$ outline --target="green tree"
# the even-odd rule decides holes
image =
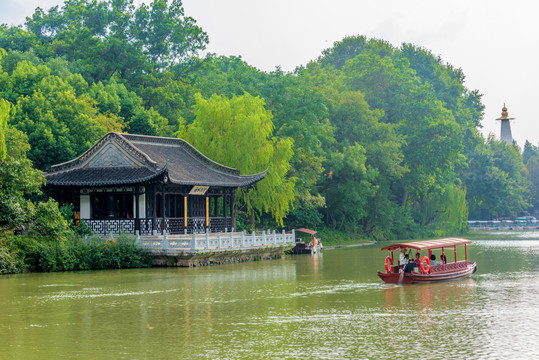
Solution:
[[[377,238],[390,238],[392,233],[398,233],[393,219],[399,212],[394,209],[400,205],[394,201],[389,179],[397,180],[403,177],[407,170],[403,162],[403,155],[402,148],[405,144],[402,137],[398,135],[393,124],[388,124],[381,121],[384,114],[382,110],[371,110],[362,93],[358,92],[343,92],[336,95],[330,114],[330,121],[335,127],[335,151],[342,152],[348,147],[360,143],[365,155],[364,163],[369,175],[360,181],[361,186],[349,185],[348,194],[359,192],[356,196],[363,199],[362,210],[365,214],[361,219],[345,214],[344,217],[361,229],[364,233]],[[325,179],[330,192],[336,174],[333,170],[333,176]],[[332,156],[325,165],[330,171],[335,169]],[[339,202],[338,198],[328,202],[327,213],[334,213],[330,205]],[[368,196],[361,192],[369,181],[371,190]],[[329,194],[324,192],[329,199]]]
[[[0,163],[6,158],[7,152],[6,144],[5,139],[5,135],[7,128],[7,122],[11,106],[6,100],[0,99]]]
[[[407,144],[403,147],[404,163],[410,171],[402,177],[402,205],[406,206],[409,194],[413,196],[415,201],[422,201],[432,188],[442,183],[454,182],[455,178],[455,167],[464,160],[461,154],[463,147],[463,131],[450,111],[444,108],[442,103],[436,97],[430,84],[422,85],[414,70],[410,69],[407,59],[382,58],[375,54],[362,54],[348,61],[343,68],[344,82],[351,90],[363,92],[370,106],[384,110],[383,121],[396,125],[396,130],[405,140]]]
[[[324,182],[323,191],[327,202],[326,221],[332,227],[338,229],[357,233],[362,230],[361,225],[367,215],[367,204],[370,199],[375,196],[376,191],[376,187],[373,183],[378,174],[376,170],[365,166],[366,159],[365,154],[365,149],[359,144],[343,147],[342,152],[334,152],[329,155],[328,162],[332,164],[332,169],[328,172],[326,181]]]
[[[377,39],[368,39],[364,36],[348,36],[342,40],[334,43],[333,47],[330,48],[323,51],[321,57],[317,60],[323,67],[331,66],[341,70],[347,61],[356,57],[361,54],[375,54],[381,57],[391,56],[395,54],[396,50],[389,42]]]
[[[514,216],[528,208],[530,196],[530,185],[526,177],[526,172],[522,161],[522,157],[517,147],[495,139],[494,136],[489,136],[485,143],[478,146],[470,154],[468,158],[468,168],[462,175],[467,191],[467,197],[471,217],[477,219],[488,219],[499,216]]]
[[[24,53],[31,51],[39,51],[44,49],[40,48],[36,45],[38,45],[37,36],[34,34],[21,28],[20,26],[9,26],[5,24],[0,24],[0,48],[2,49]]]
[[[157,68],[164,68],[176,63],[180,62],[193,55],[198,51],[204,49],[208,41],[208,37],[200,27],[196,26],[196,22],[193,18],[185,16],[181,0],[172,0],[169,5],[167,0],[153,0],[149,7],[143,3],[134,13],[135,22],[132,31],[137,43],[142,47],[144,53]]]
[[[28,135],[31,149],[28,155],[38,169],[44,169],[53,164],[67,161],[81,154],[86,150],[108,131],[120,131],[124,126],[118,117],[111,114],[104,115],[99,112],[93,99],[86,93],[78,95],[77,90],[70,83],[76,83],[84,88],[85,81],[79,76],[69,76],[67,81],[59,77],[50,74],[50,69],[44,65],[35,66],[24,61],[19,63],[9,78],[11,94],[16,100],[14,115],[10,120],[11,124]]]
[[[230,99],[215,95],[206,100],[200,95],[196,95],[195,120],[188,128],[186,134],[189,141],[206,155],[219,162],[238,169],[242,174],[251,174],[261,172],[267,169],[266,177],[252,188],[239,190],[238,194],[249,215],[251,226],[254,226],[254,212],[260,213],[265,212],[270,213],[280,225],[287,214],[294,199],[294,188],[295,178],[287,176],[290,166],[289,162],[293,154],[292,147],[293,143],[291,139],[281,139],[272,137],[273,125],[271,118],[271,113],[264,109],[264,100],[246,93],[240,96],[234,96]]]
[[[461,234],[468,230],[468,209],[466,199],[466,190],[451,184],[443,188],[442,191],[429,194],[428,198],[423,202],[423,206],[421,210],[422,218],[422,226],[427,230],[423,233],[427,236],[437,236],[456,235]]]
[[[302,74],[327,81],[317,81],[319,88],[325,88],[332,101],[330,108],[333,112],[330,118],[334,126],[337,143],[352,145],[355,141],[365,149],[365,167],[379,172],[372,182],[376,190],[364,208],[371,212],[363,218],[364,231],[380,238],[391,237],[391,232],[400,227],[407,234],[416,227],[410,220],[412,214],[416,223],[428,229],[434,223],[447,231],[456,226],[447,226],[447,220],[435,222],[441,212],[431,206],[436,200],[454,208],[445,212],[467,214],[460,200],[466,192],[459,177],[466,167],[465,149],[472,149],[482,142],[477,129],[483,109],[478,92],[465,89],[463,71],[454,68],[426,50],[407,44],[397,49],[384,41],[362,37],[347,37],[323,53],[316,64],[310,63]],[[341,106],[336,94],[354,93],[363,94],[363,110],[359,105],[361,101],[350,99]],[[378,119],[365,126],[370,109],[381,111]],[[462,217],[451,216],[458,229],[462,224]],[[390,124],[392,128],[383,127]]]
[[[536,156],[531,156],[526,163],[526,168],[527,170],[529,183],[531,184],[531,189],[530,189],[532,196],[531,202],[534,209],[539,209],[539,155]]]
[[[67,237],[70,232],[69,223],[62,215],[57,202],[50,197],[47,202],[40,202],[36,204],[35,219],[29,226],[29,234],[31,235],[48,239],[52,241],[66,241]]]
[[[527,140],[526,141],[524,147],[523,154],[522,152],[523,164],[527,164],[530,159],[530,158],[539,156],[539,150],[534,146]]]
[[[191,17],[186,17],[180,0],[154,0],[149,6],[144,3],[137,8],[133,5],[133,0],[67,0],[61,8],[57,6],[45,11],[38,7],[31,18],[27,18],[25,29],[36,37],[31,40],[41,47],[47,49],[44,53],[65,57],[71,62],[77,62],[83,69],[85,78],[94,82],[105,80],[117,73],[134,87],[139,82],[142,75],[155,70],[161,70],[192,56],[198,51],[204,49],[208,41],[208,37]]]
[[[411,68],[415,70],[422,83],[431,85],[435,93],[437,99],[443,103],[445,108],[451,111],[456,121],[463,129],[465,138],[465,146],[471,149],[482,141],[477,129],[481,127],[480,121],[485,107],[481,103],[481,96],[477,90],[471,91],[464,86],[465,76],[462,70],[454,67],[450,64],[444,63],[441,57],[435,55],[430,51],[411,44],[403,44],[396,56],[408,59]]]
[[[171,132],[168,125],[168,120],[162,116],[152,108],[146,110],[143,105],[143,100],[134,92],[127,89],[123,84],[119,83],[117,77],[112,77],[105,86],[102,82],[92,85],[88,93],[96,102],[100,112],[107,116],[120,119],[125,126],[124,129],[130,133],[157,136],[169,135]]]
[[[295,185],[296,201],[286,221],[289,226],[315,226],[320,224],[320,214],[317,210],[325,206],[325,200],[318,190],[317,183],[324,172],[323,163],[326,158],[327,145],[333,142],[333,129],[328,118],[330,102],[318,87],[314,86],[312,78],[303,74],[286,74],[278,69],[269,73],[262,72],[249,65],[239,58],[207,56],[206,58],[190,63],[188,68],[179,64],[175,69],[178,77],[187,78],[194,88],[208,98],[214,93],[228,97],[239,96],[247,92],[255,96],[259,96],[265,100],[267,109],[271,111],[275,137],[294,139],[293,147],[294,155],[290,162],[289,176],[297,178]],[[193,121],[194,114],[187,113],[183,114],[187,123]],[[191,102],[187,97],[185,102],[188,106]]]
[[[41,193],[41,187],[45,184],[45,179],[41,172],[32,167],[32,162],[25,156],[30,149],[26,135],[20,131],[8,125],[5,132],[7,152],[5,159],[0,162],[0,229],[9,229],[22,230],[24,226],[33,220],[35,212],[35,207],[30,199],[33,195]]]

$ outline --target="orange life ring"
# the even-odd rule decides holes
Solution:
[[[423,256],[420,263],[420,267],[423,273],[427,274],[428,273],[429,273],[431,266],[430,258],[427,256]],[[424,266],[424,262],[427,261],[427,267]]]
[[[393,262],[391,258],[392,257],[387,256],[385,259],[385,268],[387,273],[391,273],[392,272]]]

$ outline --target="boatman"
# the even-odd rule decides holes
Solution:
[[[399,260],[399,267],[402,268],[408,263],[408,255],[406,254],[406,250],[403,248],[402,248],[400,253]]]

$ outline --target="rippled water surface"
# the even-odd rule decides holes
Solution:
[[[0,358],[5,359],[298,359],[385,359],[393,358],[460,359],[539,358],[539,240],[476,240],[468,249],[468,257],[478,262],[478,271],[469,279],[430,284],[410,285],[384,285],[375,274],[382,269],[385,254],[376,246],[327,250],[316,256],[293,256],[280,260],[189,269],[184,268],[17,275],[0,277]]]

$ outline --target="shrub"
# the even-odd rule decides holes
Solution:
[[[30,225],[29,230],[29,234],[35,236],[43,236],[50,240],[56,240],[65,241],[69,232],[69,223],[64,218],[61,213],[57,201],[50,199],[46,202],[41,202],[37,204],[36,209],[35,220]]]
[[[16,257],[16,255],[11,252],[7,247],[0,246],[0,274],[5,274],[16,273],[20,272],[24,269],[24,265],[22,261]]]
[[[122,236],[112,241],[107,241],[96,236],[86,239],[73,234],[64,241],[49,241],[29,236],[15,236],[10,239],[6,259],[6,264],[15,264],[19,271],[25,269],[29,271],[54,271],[77,270],[110,269],[141,267],[150,267],[151,259],[148,252],[136,246],[134,238]],[[10,265],[10,269],[14,268]]]

